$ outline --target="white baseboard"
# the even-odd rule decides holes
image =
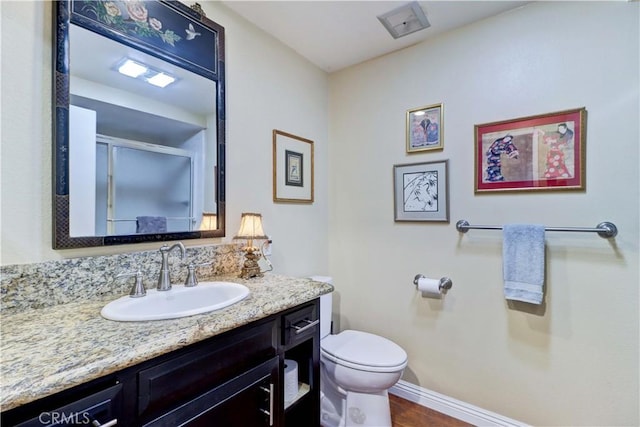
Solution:
[[[388,391],[390,393],[428,408],[452,417],[477,426],[523,427],[528,425],[521,422],[514,420],[455,399],[401,380]]]

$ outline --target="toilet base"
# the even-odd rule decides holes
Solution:
[[[332,402],[324,395],[321,406],[321,423],[323,427],[392,427],[389,400],[387,390],[375,393],[366,393],[348,392],[345,398],[338,402]]]
[[[346,403],[345,426],[362,426],[391,427],[391,421],[389,401],[387,390],[376,393],[361,393],[351,392],[347,393]]]

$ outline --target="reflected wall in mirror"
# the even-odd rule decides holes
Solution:
[[[56,22],[54,42],[55,59],[54,212],[54,233],[53,246],[57,249],[224,236],[225,176],[224,28],[178,1],[87,1],[67,0],[54,2]],[[202,221],[212,214],[216,217],[216,227]]]

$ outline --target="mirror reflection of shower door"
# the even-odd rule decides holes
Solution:
[[[121,146],[112,146],[110,194],[109,206],[112,220],[109,234],[136,234],[136,217],[143,216],[166,218],[166,232],[192,231],[192,202],[193,158],[187,154],[176,154],[185,150],[169,149],[159,151]]]
[[[114,233],[108,232],[108,212],[109,176],[108,169],[109,147],[108,143],[98,141],[96,147],[96,204],[95,213],[96,217],[95,221],[96,223],[95,227],[96,235],[100,236]]]

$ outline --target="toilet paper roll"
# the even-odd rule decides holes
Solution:
[[[417,289],[422,292],[423,296],[427,297],[436,298],[442,298],[442,292],[440,288],[440,279],[433,279],[424,277],[418,279]]]
[[[284,359],[284,379],[285,387],[284,394],[285,402],[289,402],[293,400],[296,396],[298,392],[298,365],[296,361],[289,359]]]

